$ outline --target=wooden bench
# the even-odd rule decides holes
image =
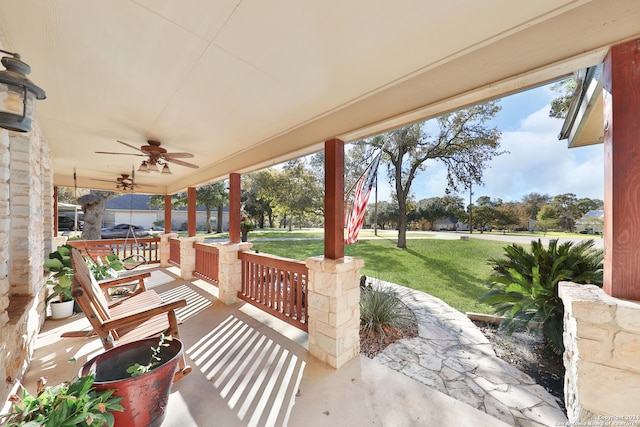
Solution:
[[[73,289],[72,293],[88,319],[95,333],[100,339],[104,348],[108,349],[120,344],[163,334],[179,338],[178,322],[175,310],[188,305],[184,299],[165,303],[154,290],[145,290],[135,295],[125,298],[109,301],[104,293],[104,289],[113,286],[113,281],[105,281],[98,283],[93,276],[78,249],[72,248],[72,263],[74,271]],[[192,371],[187,365],[183,352],[179,365],[179,369],[174,378],[175,382]]]
[[[106,257],[112,255],[117,255],[111,246],[98,244],[89,244],[85,241],[82,249],[94,262],[98,262],[98,260],[102,260],[103,263],[108,263],[105,258]],[[132,270],[141,265],[148,263],[146,258],[142,255],[138,254],[132,254],[121,260],[126,271],[127,270]]]

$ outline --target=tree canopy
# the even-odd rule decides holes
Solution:
[[[407,202],[411,193],[411,186],[418,172],[426,170],[429,160],[436,160],[446,164],[448,184],[451,189],[466,188],[475,183],[482,184],[482,176],[489,160],[500,154],[500,133],[497,128],[488,126],[487,122],[493,118],[501,108],[492,101],[443,115],[427,123],[420,123],[398,128],[380,135],[357,142],[354,154],[360,153],[360,163],[367,164],[363,159],[372,157],[374,152],[383,150],[383,163],[387,165],[389,182],[394,188],[398,206],[398,248],[406,248],[407,211]],[[433,133],[428,133],[428,129],[433,129]]]

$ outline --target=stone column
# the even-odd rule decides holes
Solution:
[[[241,261],[238,257],[239,252],[247,251],[252,247],[252,243],[245,242],[243,243],[225,243],[216,245],[219,251],[219,269],[218,276],[219,300],[226,305],[231,305],[239,302],[238,293],[241,289],[242,272],[241,271]]]
[[[169,233],[160,235],[160,268],[167,268],[171,265],[169,263],[170,256],[170,252],[169,239],[178,237],[178,233]]]
[[[185,237],[180,240],[180,262],[181,278],[185,280],[191,280],[193,277],[193,273],[195,269],[196,258],[195,253],[194,243],[201,243],[204,241],[204,237]]]
[[[309,270],[309,277],[307,293],[307,298],[309,345],[310,354],[333,367],[338,369],[359,355],[360,348],[359,334],[360,318],[360,311],[359,307],[360,293],[359,283],[360,269],[365,263],[362,259],[347,257],[336,260],[328,259],[320,256],[306,259],[306,264]]]
[[[569,423],[573,425],[593,423],[592,425],[616,425],[607,422],[614,420],[621,422],[638,423],[640,418],[606,418],[611,417],[640,416],[640,408],[638,404],[638,390],[640,390],[640,366],[637,361],[640,350],[640,303],[611,297],[600,288],[593,285],[582,285],[562,281],[559,285],[559,295],[562,299],[565,307],[564,324],[565,401]]]

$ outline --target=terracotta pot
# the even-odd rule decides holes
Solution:
[[[126,372],[127,368],[138,363],[144,365],[150,360],[152,347],[156,347],[158,343],[158,338],[151,338],[126,344],[110,349],[87,362],[81,369],[81,376],[94,371],[96,378],[94,384],[96,390],[116,389],[115,396],[123,397],[121,404],[124,408],[124,412],[113,412],[116,426],[139,427],[156,427],[161,425],[166,415],[166,408],[174,376],[183,347],[181,341],[174,339],[168,342],[169,346],[161,348],[159,365],[155,366],[151,371],[135,377]]]

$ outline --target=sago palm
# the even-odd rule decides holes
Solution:
[[[603,252],[594,248],[594,240],[589,240],[578,243],[570,242],[558,244],[558,239],[550,240],[546,249],[540,240],[532,241],[530,252],[521,246],[514,244],[505,247],[505,258],[489,260],[493,267],[493,274],[490,279],[491,290],[479,299],[493,306],[498,314],[505,315],[508,319],[502,324],[507,331],[512,332],[533,322],[539,323],[547,343],[558,354],[564,350],[562,339],[564,307],[558,295],[558,282],[568,280],[578,283],[589,283],[601,286]]]

